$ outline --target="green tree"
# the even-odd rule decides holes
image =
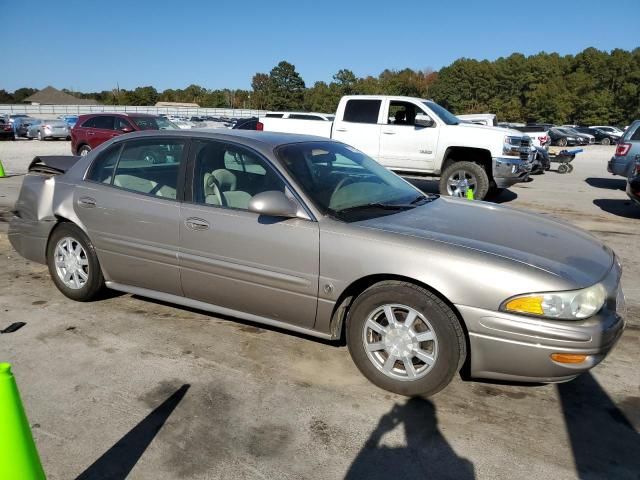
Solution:
[[[304,96],[305,84],[299,73],[295,70],[295,66],[285,61],[281,61],[277,66],[272,69],[269,75],[268,98],[268,104],[270,109],[279,110],[292,110],[299,109],[303,106]]]

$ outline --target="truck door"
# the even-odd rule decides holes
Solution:
[[[341,118],[336,117],[333,127],[332,138],[345,143],[354,147],[371,157],[378,160],[379,151],[380,131],[381,126],[379,123],[380,112],[382,103],[382,99],[348,99]]]
[[[379,161],[388,168],[405,171],[433,171],[439,130],[436,123],[433,127],[415,126],[415,118],[417,114],[428,115],[420,106],[412,102],[392,100],[385,100],[383,124],[381,128]]]

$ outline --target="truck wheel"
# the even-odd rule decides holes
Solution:
[[[381,388],[402,395],[433,395],[448,385],[461,367],[466,357],[466,344],[463,330],[457,317],[450,307],[430,291],[414,284],[398,281],[385,281],[372,286],[356,298],[350,311],[346,329],[347,344],[353,361],[365,377]]]
[[[489,179],[485,170],[479,165],[475,163],[466,161],[459,161],[451,164],[443,171],[440,178],[439,187],[441,195],[464,196],[467,188],[472,188],[474,193],[474,198],[482,200],[484,199],[489,189]]]

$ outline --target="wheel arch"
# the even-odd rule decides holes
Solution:
[[[385,281],[397,281],[409,283],[421,287],[435,295],[447,305],[454,313],[458,319],[464,334],[466,346],[466,358],[462,368],[461,372],[467,372],[470,364],[471,353],[468,329],[461,314],[452,302],[438,290],[429,285],[414,278],[395,274],[371,274],[355,280],[342,291],[334,305],[331,318],[331,336],[342,343],[345,343],[345,329],[347,322],[350,308],[356,298],[366,290],[372,286]]]
[[[493,165],[492,156],[490,150],[476,147],[451,146],[446,149],[440,171],[442,172],[449,166],[457,161],[468,161],[476,163],[483,167],[490,178],[492,177]]]

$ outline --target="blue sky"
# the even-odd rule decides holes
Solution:
[[[248,88],[254,72],[267,72],[282,59],[292,62],[309,86],[318,80],[330,81],[333,74],[342,68],[349,68],[359,75],[377,74],[385,68],[439,69],[460,57],[492,59],[518,52],[528,55],[542,51],[574,54],[590,46],[605,50],[616,48],[631,49],[640,46],[640,0],[617,0],[612,3],[591,0],[550,2],[546,1],[411,1],[407,0],[381,1],[318,0],[166,1],[131,0],[123,1],[64,0],[60,2],[0,0],[0,31],[6,42],[0,61],[0,89],[12,90],[25,86],[40,88],[50,84],[56,87],[90,91],[151,85],[158,89],[183,88],[192,83],[209,88]]]

